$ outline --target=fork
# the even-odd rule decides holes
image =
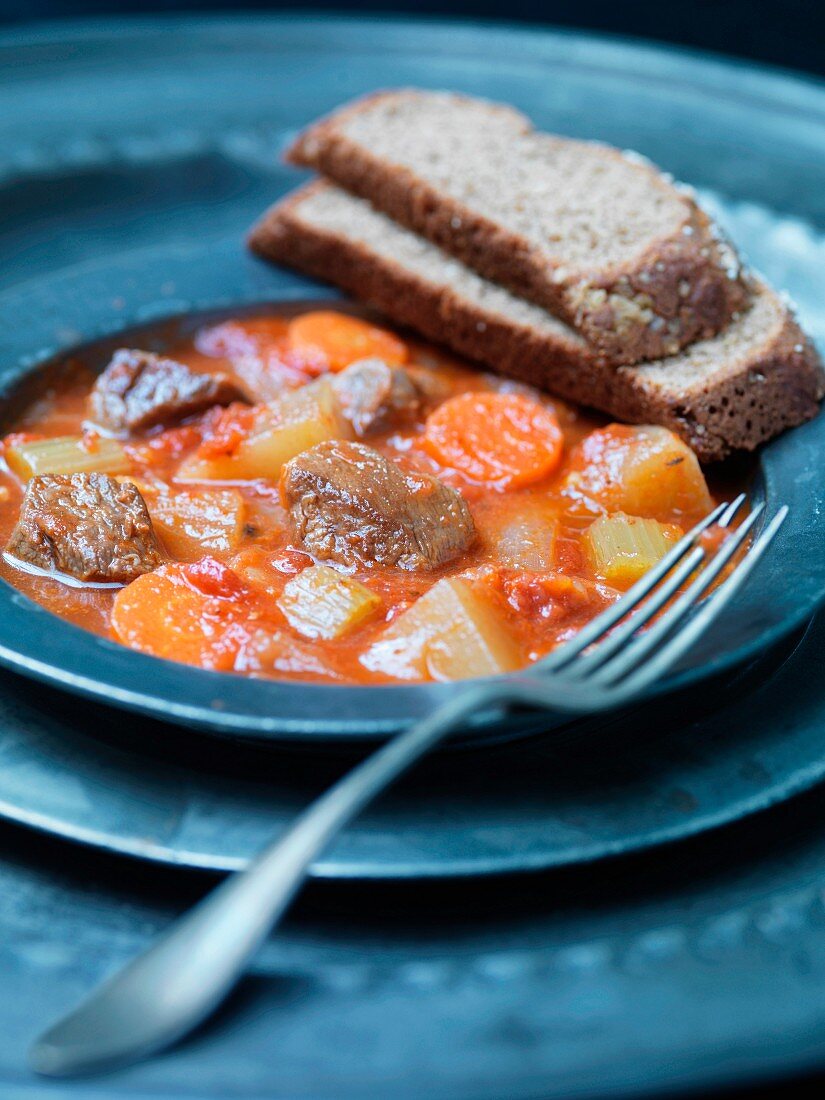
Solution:
[[[94,1072],[137,1061],[181,1039],[214,1011],[241,976],[250,958],[276,924],[306,878],[312,862],[332,843],[344,827],[408,768],[470,718],[492,709],[520,704],[581,715],[625,705],[655,683],[710,626],[743,583],[774,538],[788,513],[782,506],[740,560],[698,608],[699,602],[738,552],[764,510],[764,503],[755,508],[708,561],[699,536],[714,523],[728,528],[745,500],[744,493],[730,504],[721,504],[676,544],[666,556],[619,600],[570,640],[522,675],[474,684],[387,743],[334,784],[244,870],[225,880],[143,953],[99,987],[81,1005],[50,1028],[31,1046],[29,1065],[42,1075],[65,1076]]]

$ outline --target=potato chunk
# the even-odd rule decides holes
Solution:
[[[509,633],[503,617],[488,598],[473,589],[467,581],[456,578],[440,580],[385,630],[382,635],[360,659],[367,668],[403,679],[428,679],[446,681],[504,673],[516,669],[521,663],[518,647]]]
[[[305,637],[331,639],[339,637],[353,629],[374,612],[381,603],[380,597],[360,582],[328,566],[316,565],[307,568],[287,583],[278,604],[291,626]]]
[[[681,516],[699,517],[708,513],[714,506],[696,456],[687,445],[667,429],[651,426],[633,427],[615,424],[592,433],[584,439],[574,460],[576,467],[567,480],[567,487],[592,499],[610,511],[623,511],[635,516],[678,521]]]
[[[682,534],[681,529],[674,525],[665,525],[653,520],[618,513],[598,519],[585,533],[584,542],[588,556],[595,572],[610,584],[620,588],[629,587],[665,556]]]
[[[76,473],[97,473],[115,475],[128,472],[130,464],[123,447],[119,442],[103,436],[86,439],[80,436],[67,436],[48,439],[14,443],[6,448],[5,457],[9,467],[22,481],[40,475],[70,475]]]
[[[156,530],[170,555],[180,561],[196,561],[209,551],[224,551],[236,549],[242,539],[246,508],[243,498],[237,490],[231,489],[154,490],[150,488],[143,491],[149,512]]]
[[[178,472],[178,479],[189,481],[213,480],[230,481],[262,479],[277,479],[284,464],[297,455],[323,441],[352,438],[352,428],[344,418],[336,397],[328,381],[324,379],[299,389],[268,405],[260,407],[248,432],[228,453],[211,456],[197,453],[181,465]]]
[[[557,504],[541,500],[525,500],[519,494],[496,502],[497,506],[492,512],[479,508],[475,514],[475,519],[485,546],[496,562],[506,568],[535,572],[549,572],[555,569],[559,528]]]

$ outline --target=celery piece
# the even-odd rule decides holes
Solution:
[[[609,583],[622,587],[631,585],[663,558],[681,532],[672,525],[664,525],[655,520],[616,513],[599,519],[590,526],[583,537],[588,557],[595,572]]]
[[[377,609],[381,602],[380,597],[360,582],[327,566],[315,565],[307,568],[287,583],[277,604],[292,627],[306,637],[329,639],[337,638],[352,630]]]
[[[69,475],[75,473],[100,473],[114,475],[128,473],[130,464],[123,447],[118,441],[101,436],[85,442],[82,436],[66,436],[42,440],[16,443],[8,448],[5,455],[8,466],[22,481],[42,474],[57,475]]]

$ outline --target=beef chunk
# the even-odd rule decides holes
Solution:
[[[83,474],[37,476],[28,483],[18,522],[12,533],[6,549],[7,554],[25,564],[68,575],[82,581],[127,583],[142,574],[154,570],[164,559],[142,496],[130,482],[120,483],[106,474]]]
[[[420,403],[426,408],[432,408],[443,402],[453,394],[453,389],[447,378],[437,370],[426,366],[408,364],[404,369],[417,391]]]
[[[405,476],[400,469],[373,449],[358,443],[335,441],[321,443],[290,460],[283,469],[281,485],[284,502],[290,510],[295,539],[318,559],[330,559],[346,564],[395,566],[408,570],[424,570],[438,567],[466,550],[475,538],[475,526],[466,503],[460,494],[430,475]]]
[[[92,390],[90,401],[91,418],[101,426],[114,431],[140,430],[177,420],[215,405],[227,405],[235,401],[247,401],[245,394],[227,375],[195,373],[181,363],[138,350],[122,349],[117,351],[106,369],[98,378]]]
[[[381,359],[373,358],[354,363],[333,378],[332,385],[339,399],[344,415],[359,436],[386,429],[413,418],[421,406],[421,396],[409,373],[402,367],[391,367]]]

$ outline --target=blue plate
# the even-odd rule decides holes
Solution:
[[[773,278],[799,299],[806,326],[821,337],[825,276],[820,228],[825,217],[825,91],[803,82],[706,61],[627,46],[499,29],[440,28],[423,25],[294,19],[270,23],[192,24],[184,37],[137,26],[127,36],[92,30],[70,51],[52,30],[26,44],[9,40],[19,78],[0,87],[0,167],[5,273],[24,280],[0,295],[0,389],[7,398],[25,375],[79,343],[162,317],[260,302],[277,303],[328,294],[308,280],[258,264],[243,252],[243,232],[262,208],[301,178],[278,164],[279,151],[296,127],[348,97],[389,84],[445,86],[507,100],[526,110],[544,128],[636,148],[708,193],[738,244]],[[461,685],[365,688],[266,682],[210,673],[145,657],[69,626],[4,585],[0,589],[0,662],[23,673],[125,708],[232,736],[318,741],[384,738],[461,690]],[[704,640],[660,690],[684,687],[745,661],[803,623],[825,595],[825,497],[820,471],[825,463],[825,422],[821,417],[764,448],[756,463],[755,490],[773,508],[787,502],[792,516],[765,561],[713,634]],[[548,719],[501,722],[488,715],[477,733],[524,733]]]

